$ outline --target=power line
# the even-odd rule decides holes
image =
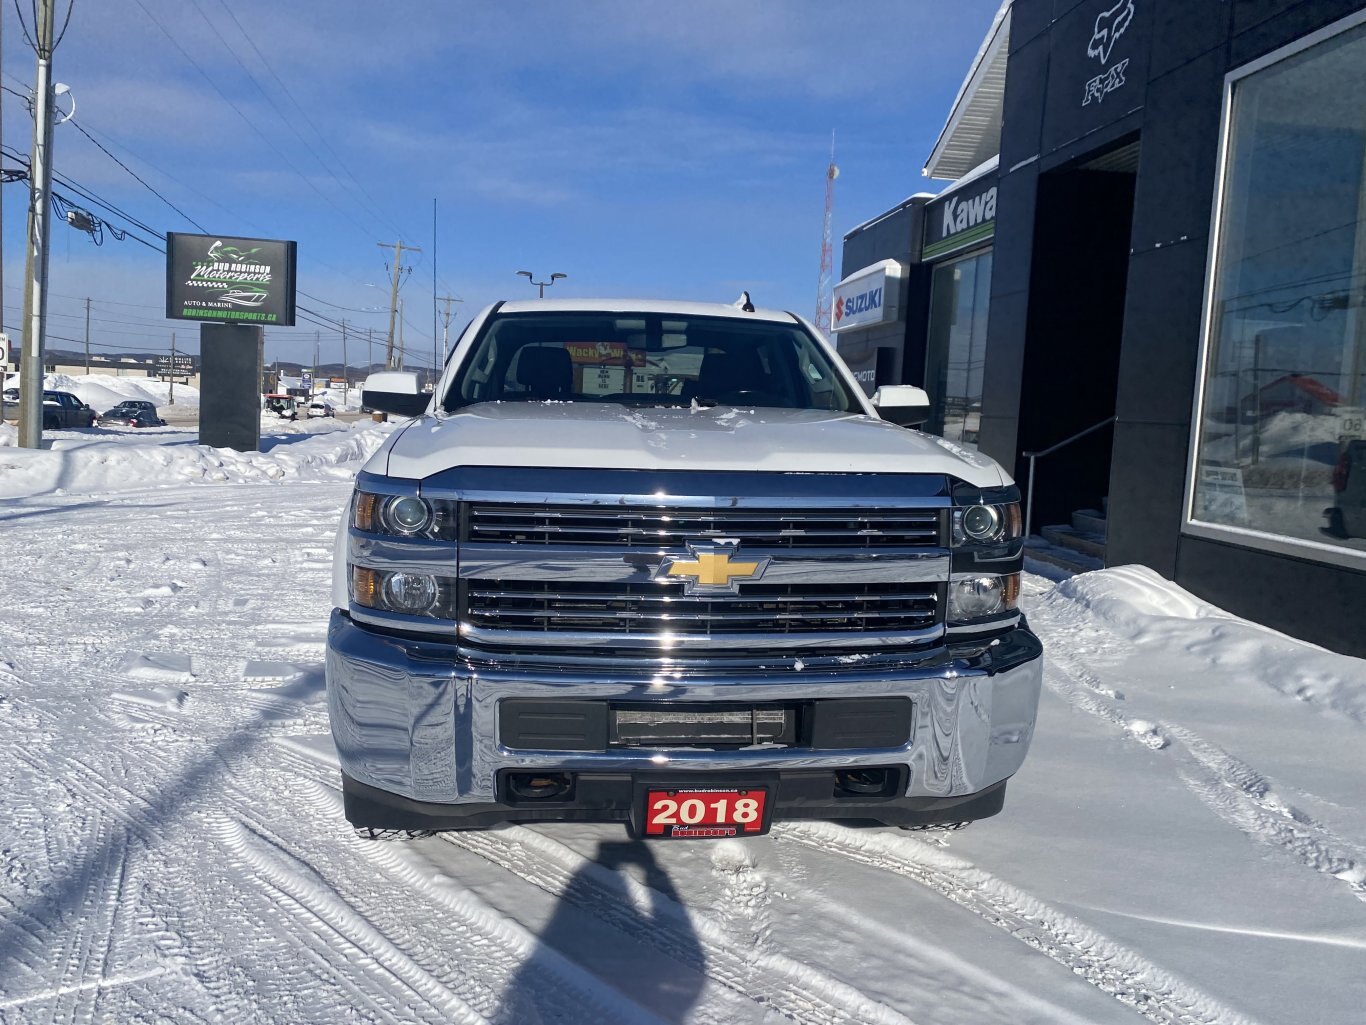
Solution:
[[[191,0],[197,11],[243,70],[256,88],[278,114],[282,122],[308,147],[310,152],[329,175],[342,189],[347,188],[332,169],[333,163],[341,167],[369,203],[369,212],[383,224],[387,218],[376,202],[329,143],[326,136],[320,131],[265,57],[252,38],[245,30],[225,0],[219,0],[220,5],[280,89],[303,117],[304,121],[332,158],[331,162],[323,159],[292,123],[270,92],[264,89],[233,48],[199,6],[198,0]]]
[[[229,97],[144,4],[142,0],[132,0],[219,96],[238,116],[309,188],[363,232],[370,234],[359,222],[317,187],[311,178],[303,173],[298,167]]]
[[[68,119],[68,123],[74,127],[92,143],[148,190],[187,221],[204,233],[208,233],[207,229],[196,221],[168,199],[142,178],[89,133],[83,126],[72,119]]]

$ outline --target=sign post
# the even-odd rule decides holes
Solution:
[[[251,452],[260,448],[260,387],[264,362],[263,325],[294,326],[297,244],[292,241],[169,233],[167,239],[167,318],[200,321],[201,398],[199,443]],[[168,368],[174,378],[181,364],[174,354]]]

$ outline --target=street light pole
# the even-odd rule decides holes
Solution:
[[[544,298],[544,288],[553,285],[556,280],[568,277],[563,273],[552,273],[547,281],[542,282],[538,282],[534,280],[532,272],[523,270],[516,272],[518,276],[525,276],[531,284],[539,288],[538,298]]]

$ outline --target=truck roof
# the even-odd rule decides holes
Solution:
[[[546,312],[587,312],[673,314],[681,316],[706,316],[788,323],[796,323],[796,318],[790,313],[769,309],[756,309],[752,312],[746,312],[731,304],[631,298],[547,298],[524,300],[510,300],[503,303],[498,313]]]

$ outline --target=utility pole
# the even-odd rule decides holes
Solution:
[[[0,333],[4,332],[3,295],[3,267],[4,263],[3,254],[3,189],[0,189]],[[0,364],[0,386],[4,382],[7,369],[7,365]],[[3,18],[0,18],[0,54],[3,54]],[[0,116],[0,145],[3,145],[3,118]],[[0,398],[0,421],[3,421],[3,398]],[[7,364],[10,357],[7,352],[5,364]],[[2,115],[3,104],[0,104],[0,115]]]
[[[349,379],[349,363],[347,357],[347,326],[344,318],[341,322],[342,349],[343,361],[343,408],[349,401],[349,392],[350,388]]]
[[[91,298],[87,297],[85,301],[85,367],[86,375],[89,376],[91,372],[90,339],[90,324]]]
[[[387,366],[387,369],[403,369],[405,361],[404,328],[403,300],[397,300],[398,326],[398,357],[397,364],[392,366]],[[390,359],[392,362],[392,353]]]
[[[320,330],[315,331],[315,344],[312,364],[310,374],[310,398],[317,394],[317,369],[319,358],[320,334]]]
[[[366,377],[368,378],[373,371],[374,362],[373,357],[373,329],[367,327],[367,358]]]
[[[19,433],[19,446],[34,449],[41,447],[45,322],[46,318],[49,221],[53,127],[53,90],[51,61],[55,45],[54,28],[54,0],[38,0],[34,30],[34,47],[37,56],[36,77],[33,103],[34,131],[30,170],[30,189],[26,267],[23,356],[21,370]]]
[[[441,366],[444,366],[449,357],[448,348],[448,335],[452,314],[451,303],[462,302],[464,300],[450,296],[443,297],[437,297],[438,301],[445,303],[445,308],[441,315],[443,325],[442,338]]]
[[[376,243],[380,248],[392,248],[395,254],[392,274],[391,303],[385,365],[386,369],[395,369],[394,354],[396,317],[399,309],[398,294],[402,270],[402,254],[405,249],[411,252],[421,252],[421,248],[405,245],[400,240],[394,244]]]
[[[169,383],[169,400],[168,405],[174,405],[174,389],[175,377],[177,369],[176,356],[176,337],[175,332],[172,332],[171,339],[171,359]]]

